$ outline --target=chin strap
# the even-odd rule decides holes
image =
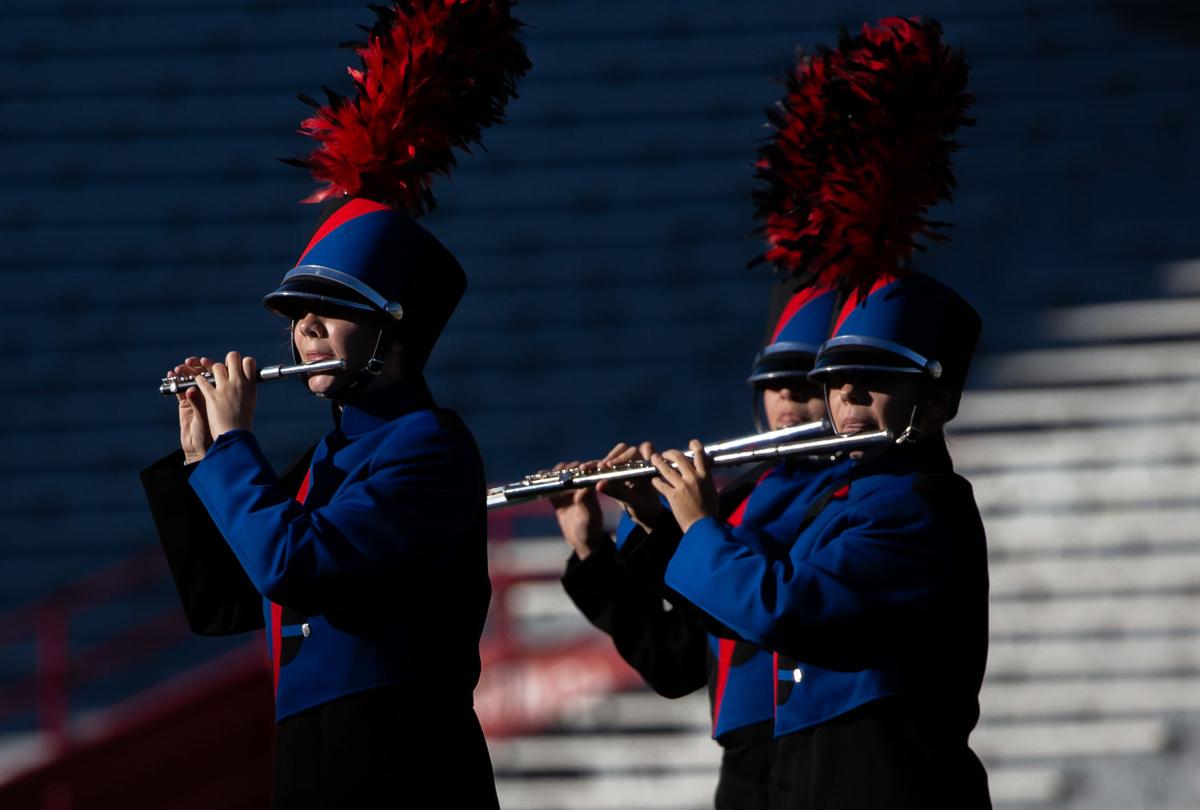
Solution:
[[[916,444],[920,439],[922,432],[918,426],[921,416],[920,411],[923,401],[914,405],[907,425],[894,442],[898,445],[909,444]],[[830,405],[830,390],[828,385],[824,385],[823,390],[827,414],[833,414]]]
[[[916,444],[919,440],[921,435],[921,431],[917,426],[919,419],[919,413],[920,405],[918,404],[913,407],[907,427],[903,431],[895,440],[896,445],[907,444]]]
[[[388,346],[385,329],[380,327],[372,354],[354,378],[321,393],[311,392],[316,398],[328,400],[341,401],[349,399],[366,386],[383,371],[386,365],[386,353]],[[292,353],[297,363],[301,362],[293,340],[292,347]]]

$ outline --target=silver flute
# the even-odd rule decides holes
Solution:
[[[297,374],[314,373],[346,369],[346,362],[342,358],[311,363],[267,366],[258,370],[256,378],[260,381],[274,380]],[[197,386],[196,376],[183,376],[181,377],[167,377],[162,379],[159,390],[161,394],[165,396],[178,394]],[[214,377],[211,372],[205,372],[201,375],[211,383]]]
[[[831,425],[823,420],[722,442],[704,447],[712,467],[733,466],[792,456],[831,456],[895,442],[890,430],[848,435],[831,434]],[[487,491],[487,509],[494,509],[512,505],[610,480],[626,480],[656,476],[659,472],[649,461],[638,459],[611,469],[590,472],[577,467],[551,472],[540,472],[529,475],[514,483],[492,488]],[[827,434],[816,438],[799,438],[815,434]]]

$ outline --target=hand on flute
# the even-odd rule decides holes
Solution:
[[[598,498],[593,487],[583,487],[565,491],[550,498],[561,533],[568,544],[580,560],[586,559],[595,548],[607,539]],[[555,472],[574,468],[593,469],[598,465],[598,461],[583,463],[575,461],[556,464],[551,471]]]
[[[180,442],[185,458],[185,464],[193,464],[203,459],[213,440],[209,429],[203,396],[193,390],[187,390],[176,394],[180,429]],[[167,373],[165,377],[190,377],[197,376],[211,369],[212,361],[198,356],[190,356]]]
[[[648,479],[612,480],[601,481],[595,486],[599,492],[620,502],[628,516],[646,532],[650,532],[664,508],[658,496],[648,483]],[[636,447],[619,442],[599,464],[598,469],[609,469],[628,463],[638,458],[649,460],[654,451],[652,444],[647,441]]]
[[[697,521],[705,517],[717,515],[717,493],[714,482],[709,474],[709,459],[701,442],[694,438],[688,445],[694,456],[690,459],[678,450],[669,450],[662,454],[653,454],[649,459],[660,475],[650,480],[654,489],[666,498],[681,529],[685,533]]]
[[[203,376],[197,377],[195,389],[188,392],[189,397],[198,396],[202,399],[210,436],[213,441],[224,433],[234,430],[251,430],[256,402],[257,384],[257,363],[251,356],[243,357],[235,350],[227,354],[225,363],[209,361],[201,357],[201,364],[214,375],[211,383]]]

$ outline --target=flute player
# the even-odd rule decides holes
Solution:
[[[428,176],[453,164],[450,148],[478,141],[481,127],[496,122],[528,63],[506,0],[461,3],[413,2],[380,9],[354,75],[359,97],[333,100],[302,125],[322,145],[303,162],[326,186],[309,201],[330,200],[302,257],[263,303],[290,322],[294,360],[344,359],[347,369],[307,375],[307,390],[331,403],[334,426],[297,465],[280,477],[271,469],[253,433],[256,361],[231,351],[222,362],[191,356],[173,368],[173,375],[213,374],[177,398],[181,449],[145,470],[142,477],[163,546],[192,630],[210,636],[265,628],[275,684],[276,733],[275,808],[365,808],[386,795],[389,807],[497,807],[491,764],[471,698],[480,672],[478,645],[489,601],[483,467],[473,437],[457,415],[435,405],[422,369],[467,285],[455,256],[411,217],[432,207]]]

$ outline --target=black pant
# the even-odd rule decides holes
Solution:
[[[777,738],[772,766],[769,807],[773,810],[986,810],[991,807],[985,769],[961,737],[930,728],[924,713],[894,697],[875,702],[822,724]]]
[[[469,697],[451,699],[392,685],[351,695],[289,717],[277,724],[274,809],[279,810],[327,810],[362,807],[422,810],[497,810],[498,806],[489,754]]]
[[[769,778],[773,750],[773,722],[768,720],[726,732],[718,740],[722,747],[722,759],[719,778],[714,799],[715,810],[767,810]]]

